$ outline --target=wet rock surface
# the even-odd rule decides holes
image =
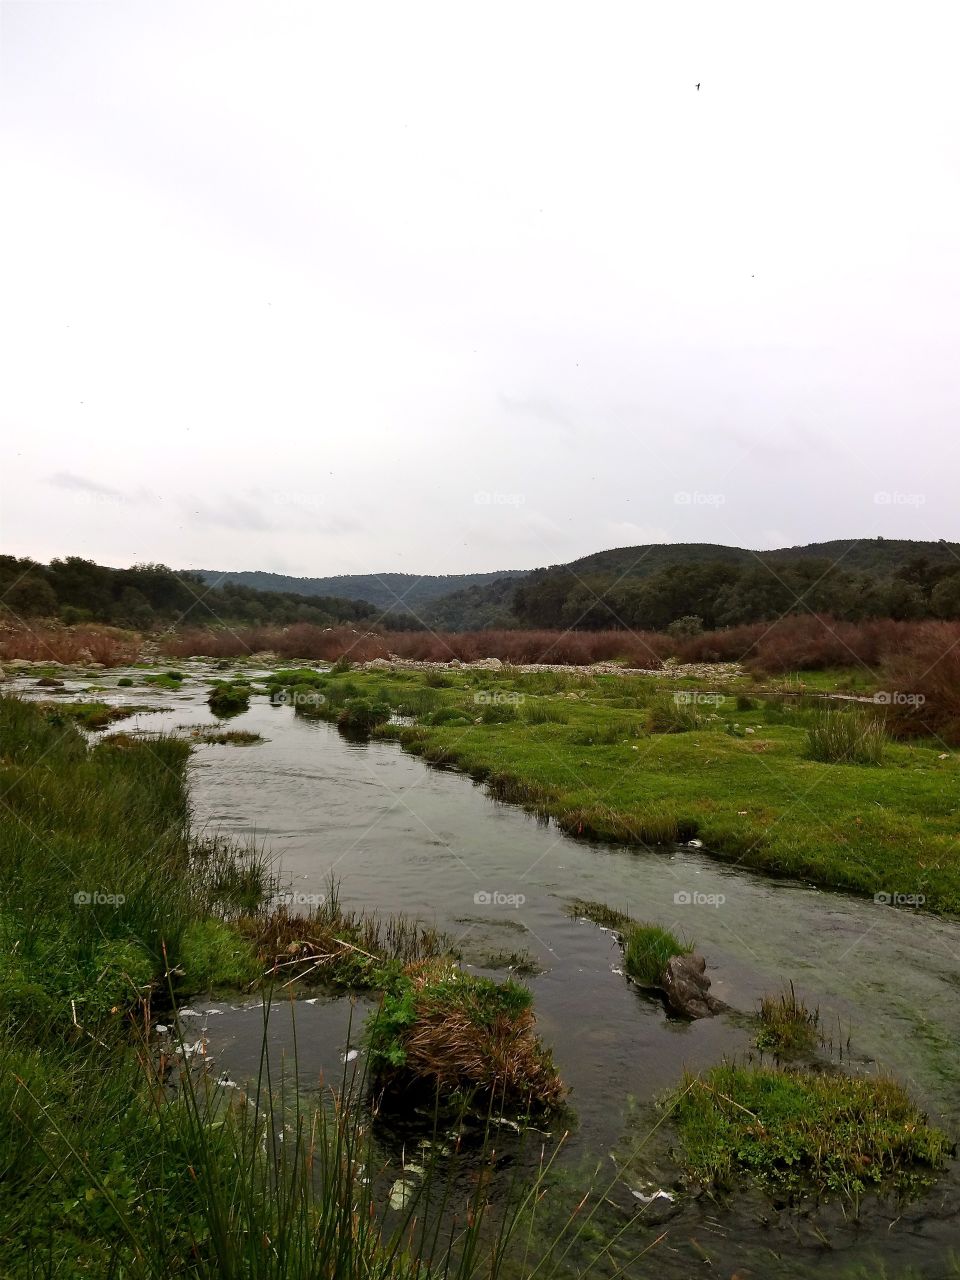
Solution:
[[[711,983],[705,972],[706,964],[704,957],[696,953],[670,957],[660,982],[670,1008],[674,1012],[692,1019],[708,1017],[721,1011],[725,1005],[709,993]]]

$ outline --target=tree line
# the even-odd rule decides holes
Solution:
[[[531,573],[515,590],[511,607],[518,626],[551,629],[605,630],[612,627],[639,630],[707,630],[770,620],[791,613],[818,613],[853,622],[877,618],[904,620],[927,618],[960,619],[960,562],[935,563],[920,555],[887,575],[851,572],[827,560],[805,559],[768,563],[760,557],[745,565],[709,562],[670,566],[644,579],[607,573],[581,575],[565,567]]]
[[[285,625],[300,622],[324,625],[347,622],[376,623],[382,611],[364,601],[284,592],[264,591],[228,583],[213,587],[198,575],[174,571],[161,564],[142,563],[126,569],[114,569],[79,557],[68,557],[41,564],[27,558],[0,556],[0,618],[9,622],[39,617],[60,619],[64,623],[96,622],[143,630],[180,623],[215,626],[218,622]]]

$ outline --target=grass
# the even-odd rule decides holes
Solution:
[[[628,737],[585,747],[576,738],[596,735],[598,727],[644,717],[642,705],[633,712],[619,704],[633,691],[649,689],[645,678],[578,677],[575,698],[562,693],[528,695],[521,712],[534,697],[562,706],[565,722],[477,724],[471,686],[464,673],[454,688],[429,689],[434,708],[412,725],[383,724],[377,731],[430,761],[460,766],[502,801],[524,805],[543,817],[552,817],[569,834],[631,844],[658,844],[699,838],[707,851],[757,869],[875,896],[879,892],[924,894],[926,910],[960,912],[960,856],[957,845],[959,761],[936,740],[887,744],[880,765],[870,767],[809,759],[806,732],[817,712],[796,704],[798,699],[763,697],[755,711],[735,714],[735,693],[705,708],[697,730]],[[425,686],[422,672],[350,674],[350,696],[373,696],[396,709],[414,707]],[[523,691],[522,678],[483,671],[484,686],[505,693]],[[323,687],[329,703],[314,712],[333,719],[340,681],[328,680]],[[743,736],[725,732],[724,723],[740,719]]]
[[[448,964],[434,962],[423,966],[385,992],[382,1007],[367,1030],[374,1084],[396,1095],[425,1092],[428,1097],[440,1092],[452,1101],[462,1096],[473,1103],[526,1112],[559,1107],[565,1092],[550,1056],[535,1034],[531,993],[512,980],[501,983],[466,975]]]
[[[64,725],[68,723],[75,723],[88,730],[98,730],[104,728],[110,724],[149,710],[149,708],[126,706],[110,706],[101,702],[92,701],[74,703],[62,702],[40,702],[36,703],[49,722],[55,725]]]
[[[565,907],[568,914],[587,919],[618,934],[624,953],[624,968],[627,974],[639,984],[648,987],[660,987],[669,960],[674,956],[691,954],[694,945],[683,943],[670,931],[656,924],[640,923],[621,910],[597,901],[574,899]]]
[[[852,1199],[868,1188],[891,1184],[902,1190],[929,1182],[952,1150],[945,1136],[930,1125],[899,1084],[885,1077],[855,1078],[840,1074],[824,1074],[722,1064],[699,1076],[688,1075],[673,1098],[682,1157],[690,1173],[704,1184],[731,1187],[739,1175],[747,1175],[772,1188],[791,1191],[828,1190]]]
[[[5,862],[0,898],[0,1254],[9,1280],[192,1277],[196,1280],[319,1280],[319,1276],[380,1280],[454,1280],[502,1274],[514,1209],[482,1240],[493,1153],[473,1165],[468,1193],[450,1169],[425,1159],[419,1191],[389,1230],[384,1222],[386,1157],[373,1141],[370,1113],[344,1092],[311,1100],[272,1073],[264,1037],[259,1076],[251,1088],[222,1089],[176,1037],[158,1042],[152,1028],[176,997],[256,981],[269,957],[277,980],[331,966],[342,982],[388,983],[395,998],[413,991],[418,1015],[402,1032],[410,1070],[421,1064],[426,1077],[526,1101],[556,1087],[547,1055],[533,1034],[529,994],[514,984],[489,983],[458,974],[443,938],[404,920],[379,921],[342,910],[334,895],[310,918],[263,910],[273,888],[259,858],[218,840],[197,841],[190,835],[185,773],[190,744],[179,738],[109,740],[92,747],[73,723],[53,723],[38,705],[0,697],[0,820]],[[469,1034],[500,1058],[482,1055],[479,1073],[461,1058]],[[537,1176],[519,1195],[519,1208],[542,1194]],[[328,962],[333,939],[340,957]]]
[[[675,956],[691,954],[693,946],[681,943],[672,932],[655,924],[634,924],[624,932],[624,964],[626,972],[641,985],[660,986],[668,961]]]
[[[250,745],[264,741],[261,735],[255,732],[239,730],[220,731],[200,728],[191,730],[190,737],[194,743],[209,745]]]
[[[211,690],[207,700],[212,712],[219,717],[224,718],[237,714],[248,709],[252,689],[246,680],[241,679],[234,681],[218,681]]]
[[[811,1011],[797,995],[791,982],[788,991],[782,991],[777,996],[765,995],[761,1000],[758,1015],[757,1047],[763,1050],[770,1050],[781,1058],[793,1057],[814,1048],[820,1038],[820,1025],[819,1010]]]
[[[883,725],[874,715],[857,711],[824,711],[816,716],[807,731],[807,753],[811,759],[826,763],[879,765],[883,763],[884,749],[887,738]]]
[[[587,900],[576,898],[566,905],[567,914],[581,918],[585,918],[600,926],[622,934],[634,922],[628,914],[616,908],[610,907],[606,904],[593,900]]]

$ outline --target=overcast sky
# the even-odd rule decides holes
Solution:
[[[653,541],[709,541],[767,548],[849,535],[960,539],[957,485],[960,438],[960,100],[956,4],[656,4],[279,2],[0,2],[0,425],[3,431],[2,551],[42,559],[74,553],[119,566],[150,559],[178,567],[257,568],[307,575],[385,570],[450,572],[550,564],[606,547]]]

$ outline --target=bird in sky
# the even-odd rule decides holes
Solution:
[[[696,85],[696,88],[698,92],[700,88],[700,83],[699,81]]]

